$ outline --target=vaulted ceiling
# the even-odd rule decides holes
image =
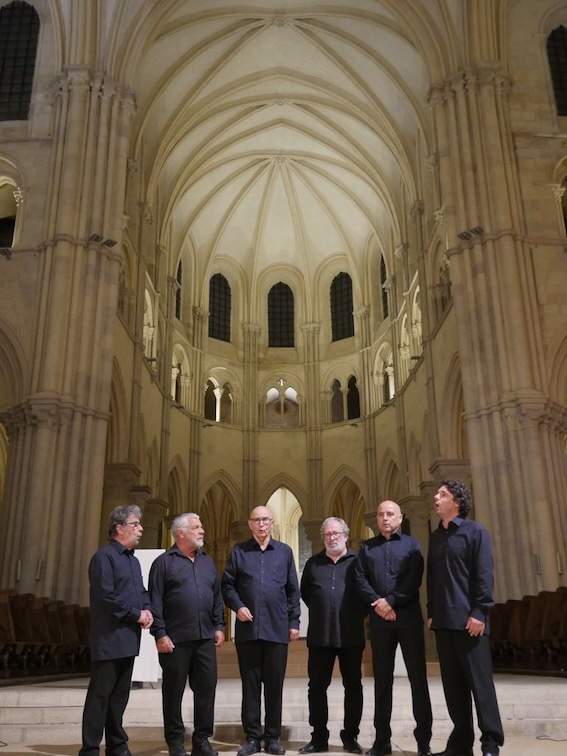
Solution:
[[[231,3],[220,0],[159,3],[165,12],[155,22],[153,38],[140,59],[135,86],[138,107],[136,153],[143,167],[147,200],[159,218],[162,240],[174,257],[190,249],[198,250],[199,278],[203,287],[219,258],[235,262],[251,287],[268,267],[278,262],[293,266],[309,286],[326,260],[337,255],[345,261],[358,287],[368,246],[388,251],[404,240],[404,226],[410,206],[419,196],[417,165],[422,164],[432,146],[430,115],[426,100],[434,68],[439,27],[450,26],[451,19],[444,2],[353,0]]]

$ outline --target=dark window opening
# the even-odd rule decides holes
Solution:
[[[290,287],[284,283],[279,282],[270,289],[268,296],[268,347],[294,347],[294,298],[293,293]]]
[[[385,261],[383,257],[381,257],[380,270],[381,301],[382,303],[382,315],[384,319],[388,317],[389,313],[388,297],[388,293],[386,288],[387,276]]]
[[[348,381],[347,404],[348,419],[359,418],[360,416],[360,397],[355,376],[351,376]]]
[[[331,317],[332,329],[332,341],[336,341],[348,338],[354,336],[353,298],[351,277],[347,273],[341,272],[334,279],[331,285],[330,294]]]
[[[26,120],[29,113],[40,24],[36,10],[26,2],[17,1],[9,4],[0,9],[0,120]]]
[[[547,52],[556,103],[557,111],[559,116],[567,116],[567,29],[562,25],[552,31],[547,40]]]
[[[6,217],[4,218],[0,218],[0,247],[12,247],[13,241],[16,218],[14,217]]]
[[[180,261],[178,265],[177,272],[176,276],[177,286],[175,297],[175,317],[181,321],[182,309],[182,262]]]
[[[226,278],[222,274],[218,273],[211,277],[209,284],[209,337],[228,342],[231,340],[231,288]]]

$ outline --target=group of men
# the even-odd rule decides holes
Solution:
[[[252,537],[232,548],[221,580],[212,559],[203,551],[204,529],[197,513],[180,514],[172,521],[173,546],[152,563],[147,592],[134,551],[143,533],[138,506],[117,507],[111,514],[109,528],[110,543],[97,551],[90,563],[92,672],[83,715],[83,744],[79,756],[97,755],[104,734],[107,756],[131,756],[122,720],[129,694],[134,657],[138,653],[141,629],[148,628],[154,637],[163,674],[162,692],[164,732],[170,756],[187,756],[181,701],[187,680],[195,696],[191,756],[218,756],[211,746],[217,673],[215,649],[224,643],[224,604],[236,613],[235,640],[242,685],[242,723],[246,739],[237,756],[250,756],[261,751],[278,756],[286,753],[281,741],[282,697],[289,642],[299,638],[300,596],[309,609],[308,646],[308,700],[312,739],[298,750],[302,755],[323,752],[329,749],[327,692],[337,657],[344,687],[344,721],[340,736],[345,752],[362,754],[358,738],[363,707],[362,656],[365,645],[364,617],[368,614],[373,663],[375,739],[368,756],[391,754],[392,696],[396,650],[400,646],[411,687],[418,756],[431,756],[432,713],[427,680],[423,618],[419,595],[425,562],[418,541],[402,532],[403,515],[397,502],[383,501],[376,510],[378,534],[363,543],[357,555],[348,545],[349,529],[343,518],[329,517],[320,525],[324,548],[307,560],[299,584],[291,547],[272,538],[273,519],[268,507],[255,507],[248,522]],[[440,525],[431,535],[427,565],[427,625],[435,633],[444,693],[453,728],[442,756],[472,756],[474,737],[472,702],[474,698],[484,756],[496,756],[504,740],[492,674],[488,629],[493,587],[492,549],[487,530],[467,517],[471,507],[470,491],[461,481],[443,480],[434,499]],[[261,716],[262,693],[264,701],[264,723]]]

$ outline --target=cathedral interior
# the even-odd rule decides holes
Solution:
[[[167,546],[170,518],[186,510],[200,513],[208,550],[221,570],[231,545],[248,535],[247,515],[254,506],[267,505],[274,514],[276,537],[292,545],[299,564],[320,547],[319,523],[332,514],[348,521],[353,549],[375,531],[375,506],[385,498],[397,500],[405,515],[404,527],[427,551],[428,535],[437,524],[431,501],[441,478],[463,478],[474,490],[473,516],[489,528],[494,546],[497,601],[567,583],[567,246],[565,222],[567,162],[567,3],[548,0],[103,0],[0,0],[0,585],[81,604],[88,603],[87,564],[106,536],[107,515],[116,504],[137,503],[143,509],[143,548]]]

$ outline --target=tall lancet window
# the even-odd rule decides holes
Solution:
[[[209,284],[209,337],[228,342],[231,340],[231,288],[226,278],[222,274],[218,273],[211,277]]]
[[[354,326],[352,280],[350,276],[345,272],[341,272],[333,279],[330,290],[330,300],[332,331],[332,341],[336,341],[348,338],[354,336]]]
[[[269,347],[294,347],[294,298],[293,293],[290,287],[284,283],[279,282],[270,289],[268,296],[268,325],[269,339],[268,343]]]
[[[38,15],[34,7],[27,3],[18,1],[10,3],[0,8],[0,120],[27,120],[29,113],[40,24]]]

